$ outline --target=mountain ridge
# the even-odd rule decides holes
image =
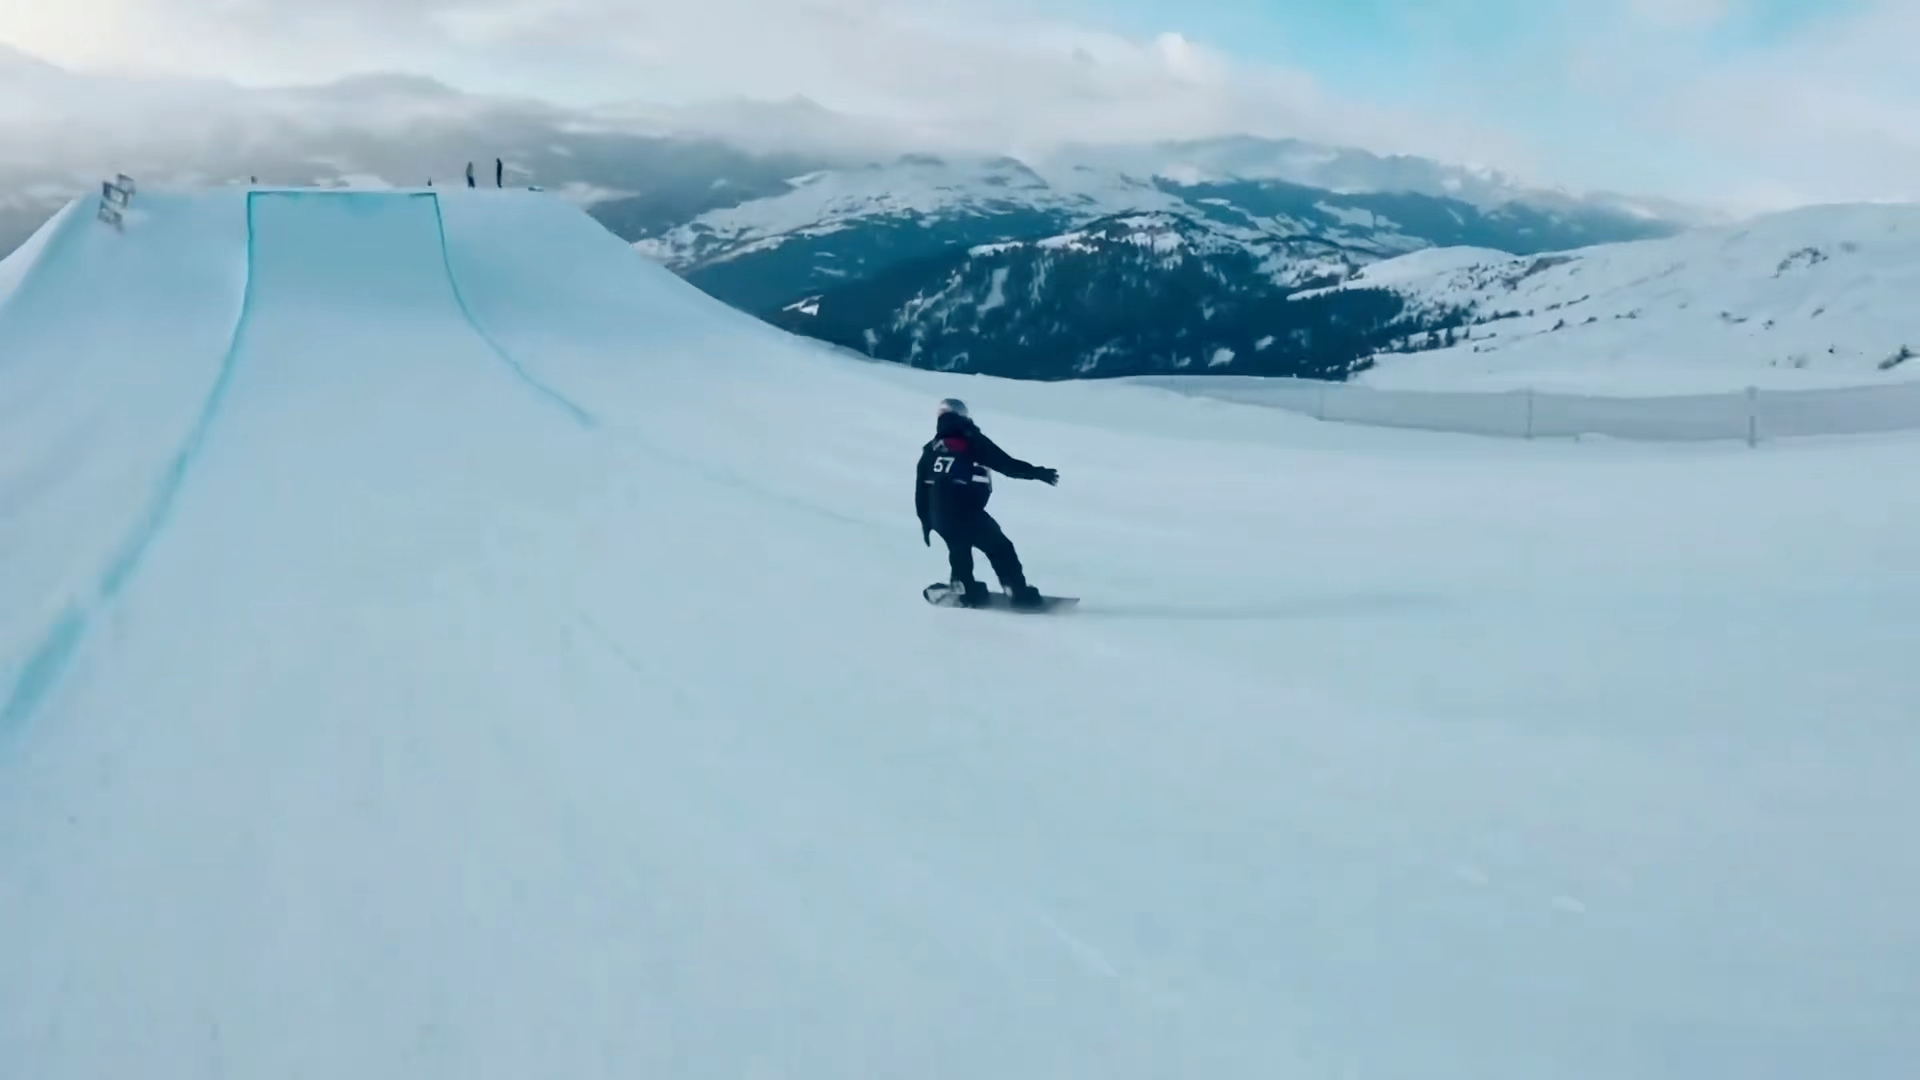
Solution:
[[[982,244],[1040,240],[1122,214],[1178,214],[1217,234],[1218,242],[1242,244],[1278,280],[1312,276],[1295,263],[1336,259],[1349,271],[1367,262],[1432,246],[1477,242],[1517,252],[1563,249],[1591,241],[1666,234],[1678,226],[1602,211],[1543,211],[1512,201],[1487,210],[1462,201],[1410,192],[1335,192],[1277,179],[1147,177],[1080,164],[1065,170],[1004,156],[961,158],[915,153],[884,163],[788,178],[778,192],[710,211],[635,244],[643,252],[729,303],[762,315],[806,297],[946,251],[969,250]]]

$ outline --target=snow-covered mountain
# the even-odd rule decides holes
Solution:
[[[1125,184],[1117,191],[1074,190],[1050,184],[1021,162],[1010,158],[956,160],[919,154],[855,168],[822,170],[789,179],[783,191],[704,213],[635,245],[645,253],[724,301],[763,314],[821,288],[864,279],[887,268],[1014,237],[1046,235],[1130,205],[1174,206],[1176,202],[1143,183]]]
[[[1343,193],[1403,192],[1456,200],[1492,211],[1512,204],[1571,215],[1622,216],[1692,225],[1715,223],[1725,216],[1713,210],[1660,198],[1604,192],[1579,193],[1536,185],[1493,168],[1444,162],[1410,155],[1379,155],[1360,148],[1333,146],[1301,140],[1242,136],[1124,146],[1067,145],[1038,158],[1035,166],[1050,175],[1063,169],[1090,168],[1172,178],[1192,183],[1208,180],[1275,180]]]
[[[921,154],[854,169],[828,170],[794,178],[777,194],[710,211],[638,244],[640,249],[725,301],[762,315],[832,288],[886,274],[941,273],[946,261],[982,244],[1040,240],[1121,215],[1172,214],[1213,235],[1215,246],[1241,246],[1262,273],[1283,281],[1344,274],[1371,261],[1437,245],[1476,244],[1524,254],[1671,232],[1676,226],[1662,219],[1595,209],[1542,209],[1519,201],[1484,207],[1456,199],[1405,191],[1332,191],[1271,177],[1144,175],[1084,163],[1063,166],[1056,160],[1042,170],[1012,158],[970,159]]]
[[[1631,214],[1540,209],[1513,201],[1487,209],[1464,201],[1412,192],[1331,191],[1272,178],[1138,176],[1085,164],[1043,172],[1011,159],[957,160],[921,155],[882,165],[797,177],[786,192],[702,215],[638,246],[716,296],[786,327],[884,358],[923,366],[1033,378],[1104,376],[1195,369],[1247,374],[1346,376],[1357,359],[1385,340],[1374,331],[1400,314],[1398,299],[1342,298],[1303,306],[1283,302],[1292,291],[1343,282],[1370,264],[1421,250],[1464,246],[1535,255],[1622,237],[1670,233],[1676,226]]]
[[[1352,253],[1311,237],[1250,242],[1187,214],[1161,211],[1117,215],[1044,239],[982,244],[949,256],[894,268],[788,305],[768,317],[778,325],[871,355],[924,368],[1038,379],[1086,378],[1187,371],[1345,378],[1357,361],[1388,340],[1405,307],[1399,296],[1379,290],[1330,293],[1306,303],[1288,303],[1287,296],[1305,284],[1345,277]]]
[[[1538,258],[1471,249],[1425,251],[1371,265],[1340,286],[1295,297],[1313,303],[1340,292],[1390,292],[1405,303],[1400,335],[1375,356],[1362,381],[1397,387],[1446,388],[1524,386],[1605,390],[1611,387],[1716,391],[1739,385],[1800,386],[1865,383],[1920,377],[1920,317],[1920,205],[1814,206],[1657,240],[1603,245]]]

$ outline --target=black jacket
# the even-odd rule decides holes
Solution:
[[[924,446],[918,462],[916,481],[916,511],[924,530],[937,529],[985,507],[991,493],[992,481],[990,470],[1015,479],[1039,479],[1052,483],[1057,476],[1054,471],[1013,458],[980,431],[970,419],[950,412],[939,415],[935,438]]]

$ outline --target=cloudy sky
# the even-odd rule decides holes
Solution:
[[[1920,0],[176,0],[173,0],[0,0],[0,42],[71,67],[206,75],[255,84],[312,81],[377,70],[431,74],[468,90],[535,96],[567,104],[804,95],[835,109],[898,120],[934,137],[1013,152],[1059,139],[1159,138],[1227,133],[1285,134],[1504,167],[1538,182],[1666,195],[1755,208],[1811,201],[1920,197]]]

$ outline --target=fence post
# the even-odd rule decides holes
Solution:
[[[1529,440],[1534,439],[1535,392],[1533,387],[1529,386],[1525,389],[1526,401],[1526,421],[1525,438]]]
[[[1757,447],[1758,435],[1758,387],[1749,385],[1746,392],[1748,401],[1748,426],[1747,441],[1750,448]]]

